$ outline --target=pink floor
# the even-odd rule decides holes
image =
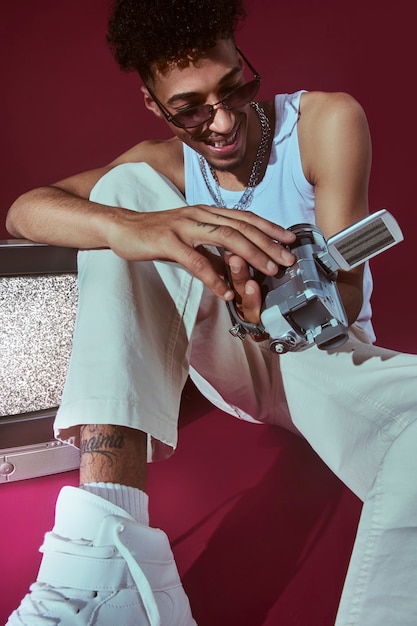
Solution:
[[[187,385],[182,406],[179,448],[170,460],[149,467],[149,485],[152,525],[164,529],[170,538],[180,571],[199,626],[332,626],[360,511],[360,503],[327,469],[305,442],[279,429],[241,422],[212,408],[191,386]],[[9,484],[0,486],[1,527],[0,561],[2,565],[0,604],[0,624],[4,624],[9,613],[17,605],[36,575],[40,557],[37,551],[43,535],[52,526],[54,503],[58,492],[64,484],[77,485],[77,471]]]

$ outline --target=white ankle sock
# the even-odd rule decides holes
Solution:
[[[125,510],[128,513],[138,522],[143,525],[149,526],[148,499],[148,495],[144,492],[136,488],[119,484],[98,482],[82,484],[81,488],[100,497],[101,497]]]

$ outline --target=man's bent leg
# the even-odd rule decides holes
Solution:
[[[192,375],[215,404],[238,417],[250,417],[288,427],[289,412],[296,428],[340,479],[365,501],[337,619],[337,626],[379,626],[384,623],[394,626],[415,626],[417,622],[417,586],[414,573],[417,560],[417,402],[416,393],[417,357],[373,346],[359,327],[350,328],[350,341],[340,349],[327,353],[314,347],[304,352],[270,356],[261,345],[256,353],[250,343],[235,340],[237,348],[227,336],[227,318],[221,339],[213,336],[210,324],[204,324],[204,310],[209,321],[216,316],[203,297],[203,305],[200,311],[201,324],[194,334],[201,340],[193,346],[191,361],[196,370]],[[217,349],[209,359],[204,350],[204,337],[207,343],[212,340]]]
[[[203,284],[174,262],[127,262],[108,250],[96,250],[79,252],[79,303],[73,349],[63,397],[55,422],[55,435],[79,445],[79,424],[106,424],[123,426],[149,433],[148,460],[167,457],[175,447],[177,439],[177,419],[182,389],[188,374],[189,341],[198,311]],[[152,211],[183,205],[186,201],[156,173],[144,164],[128,164],[116,168],[99,181],[91,196],[94,201]]]
[[[182,626],[194,625],[188,601],[181,584],[166,535],[134,517],[127,507],[115,504],[124,494],[145,501],[146,459],[164,456],[176,443],[176,422],[182,388],[188,373],[189,339],[198,309],[202,285],[174,263],[127,263],[108,250],[80,253],[79,283],[80,299],[70,369],[55,427],[81,448],[81,489],[65,487],[58,498],[54,530],[47,534],[41,550],[44,554],[37,581],[8,622],[9,626],[38,623],[58,623],[67,626],[119,623]],[[148,190],[153,201],[149,208],[155,210],[185,204],[182,199],[158,177],[157,189]],[[143,176],[134,168],[131,184],[123,175],[121,205],[128,206],[133,197],[155,181],[147,170]],[[113,171],[108,185],[100,183],[96,200],[115,205],[113,190],[118,188],[117,172]]]

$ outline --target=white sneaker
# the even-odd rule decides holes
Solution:
[[[43,626],[47,625],[81,626],[197,626],[192,616],[188,599],[183,589],[174,560],[167,536],[160,530],[141,525],[122,509],[91,493],[72,487],[64,487],[59,496],[56,509],[56,521],[53,531],[46,534],[44,543],[40,550],[44,553],[37,580],[31,587],[18,609],[10,616],[6,626]]]

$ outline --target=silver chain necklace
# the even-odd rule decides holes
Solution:
[[[254,101],[249,103],[257,113],[261,127],[261,138],[252,168],[247,187],[238,202],[234,205],[233,209],[244,210],[248,210],[253,199],[255,188],[259,181],[262,166],[268,146],[271,131],[269,121],[263,109],[257,102]],[[219,181],[216,173],[213,167],[207,163],[206,159],[201,155],[199,155],[199,163],[201,172],[206,185],[217,207],[227,208],[221,193]],[[215,183],[215,188],[212,186],[208,177],[207,168],[209,168]]]

